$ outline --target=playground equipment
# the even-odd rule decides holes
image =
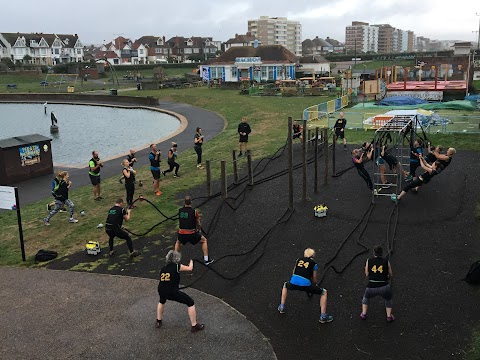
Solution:
[[[410,152],[411,146],[416,139],[421,139],[425,145],[427,141],[424,129],[417,115],[394,115],[376,130],[371,146],[376,150],[375,159],[372,159],[373,167],[373,180],[372,203],[374,203],[377,196],[390,196],[394,194],[398,195],[401,184],[403,166],[409,166]],[[379,166],[377,160],[383,145],[388,145],[389,150],[389,154],[396,157],[398,164],[392,173],[385,172],[384,174],[380,173]],[[387,179],[387,183],[382,183],[381,178],[383,174]],[[388,167],[386,161],[383,166]]]
[[[61,88],[65,86],[65,90],[68,92],[74,92],[74,91],[78,77],[78,74],[51,74],[47,73],[45,80],[40,83],[44,88],[47,86],[52,86],[55,88]]]

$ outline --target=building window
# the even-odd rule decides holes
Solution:
[[[261,66],[261,77],[262,79],[266,79],[267,81],[268,77],[268,67],[266,66]]]
[[[158,53],[156,54],[161,53],[162,53],[162,49],[160,48],[155,48],[155,53]]]
[[[231,67],[231,77],[233,78],[237,78],[238,74],[237,76],[237,67]]]
[[[191,54],[192,53],[192,49],[190,48],[185,48],[184,51],[185,54]]]
[[[142,55],[144,54],[144,50],[143,49],[139,49],[139,54]]]
[[[82,49],[78,48],[77,50],[76,48],[76,53],[80,55],[82,53]]]
[[[274,78],[274,66],[269,66],[268,69],[268,80],[273,80]]]
[[[58,55],[59,53],[60,55],[60,50],[58,49],[54,49],[54,53]]]

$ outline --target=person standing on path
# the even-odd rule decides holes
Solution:
[[[195,246],[200,241],[204,257],[204,264],[207,265],[211,264],[214,260],[208,257],[208,245],[206,237],[201,234],[201,226],[198,211],[192,207],[192,200],[190,196],[186,196],[184,200],[184,207],[179,209],[179,228],[175,245],[175,251],[180,252],[181,246],[190,243]]]
[[[104,199],[101,196],[101,192],[100,181],[101,183],[100,174],[100,170],[102,166],[103,168],[103,163],[100,161],[99,154],[95,149],[92,153],[92,157],[89,162],[89,175],[91,182],[93,186],[93,190],[94,200],[98,201]]]
[[[73,183],[69,179],[69,175],[67,171],[63,171],[58,173],[55,179],[54,178],[55,185],[52,191],[52,193],[55,198],[55,204],[53,209],[45,219],[44,217],[44,224],[48,227],[50,224],[50,220],[65,204],[69,207],[70,215],[69,223],[76,223],[79,221],[73,217],[74,211],[74,206],[73,202],[69,198],[68,193]]]
[[[311,247],[304,250],[304,256],[297,259],[295,265],[291,279],[283,285],[281,297],[281,302],[278,308],[280,314],[285,314],[285,306],[288,290],[294,290],[307,292],[309,294],[313,294],[320,295],[320,307],[321,313],[319,321],[321,323],[327,323],[333,321],[333,316],[327,314],[327,290],[316,285],[317,283],[317,275],[318,265],[313,259],[315,252]]]
[[[197,155],[197,168],[200,169],[204,169],[204,168],[201,163],[202,163],[202,148],[204,137],[202,134],[202,129],[199,127],[196,128],[196,133],[194,137],[194,149]]]
[[[133,200],[135,189],[135,180],[136,172],[131,166],[128,159],[123,159],[122,164],[123,168],[122,173],[125,180],[126,198],[127,203],[129,209],[132,209],[136,206],[133,205]]]
[[[166,173],[172,172],[175,168],[174,176],[175,178],[179,177],[178,171],[180,166],[176,161],[177,157],[177,143],[173,142],[171,143],[172,147],[169,149],[168,156],[168,161],[169,169],[162,172],[163,175],[166,176]]]
[[[156,144],[151,144],[150,147],[151,153],[150,151],[149,157],[150,165],[150,169],[154,180],[153,181],[154,195],[158,196],[162,195],[159,184],[160,174],[161,151],[156,149],[157,148]]]
[[[344,113],[340,112],[339,117],[334,125],[334,128],[336,140],[338,140],[338,138],[341,138],[343,142],[345,152],[346,150],[346,146],[345,129],[347,121],[344,117]]]
[[[129,167],[132,167],[133,169],[133,166],[137,160],[135,156],[135,151],[134,149],[130,149],[129,153],[126,158],[127,159],[129,163]],[[122,184],[123,179],[123,175],[119,180],[119,183]]]
[[[162,325],[162,321],[165,304],[167,300],[175,301],[187,305],[189,318],[191,323],[191,332],[194,333],[205,329],[205,325],[197,323],[195,306],[194,301],[191,297],[179,290],[180,276],[180,272],[188,272],[193,271],[193,262],[191,259],[188,266],[181,264],[180,265],[181,255],[178,251],[170,250],[166,256],[166,265],[161,268],[159,275],[159,280],[158,291],[160,299],[157,308],[157,313],[156,328],[160,328]]]
[[[392,268],[390,263],[386,258],[382,257],[383,253],[383,250],[381,246],[375,246],[373,250],[374,257],[367,259],[365,266],[365,275],[368,279],[368,284],[362,300],[362,311],[360,315],[361,319],[366,320],[369,302],[370,299],[377,296],[381,296],[385,301],[387,322],[393,322],[395,318],[392,313],[392,290],[389,281],[393,276]]]
[[[140,252],[133,249],[133,243],[131,238],[127,232],[122,229],[123,221],[127,221],[130,220],[131,209],[125,210],[123,200],[122,198],[117,199],[115,204],[109,211],[106,221],[106,227],[105,225],[106,232],[109,237],[109,256],[111,257],[115,256],[114,247],[114,238],[117,237],[126,240],[127,246],[130,252],[130,257],[135,257],[140,255]]]
[[[248,146],[248,137],[251,132],[251,130],[250,125],[246,122],[247,118],[243,116],[241,122],[238,126],[239,142],[239,156],[242,156],[242,147],[244,147],[245,155],[247,154]]]

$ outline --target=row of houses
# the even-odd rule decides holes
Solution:
[[[14,62],[26,62],[41,65],[54,65],[60,63],[66,63],[83,61],[84,57],[84,47],[77,34],[55,34],[33,33],[0,33],[0,58],[8,58]]]

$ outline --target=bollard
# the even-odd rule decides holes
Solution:
[[[207,193],[208,197],[212,197],[212,188],[211,169],[211,161],[209,160],[208,159],[205,163],[206,169],[206,173],[207,189]]]
[[[223,160],[221,162],[221,197],[222,199],[226,199],[227,195],[227,185],[226,166],[226,162],[227,161]]]
[[[307,148],[306,143],[308,142],[307,137],[306,130],[307,122],[305,119],[303,122],[304,129],[303,127],[303,144],[304,144],[302,148],[302,166],[303,170],[302,175],[302,200],[304,204],[306,202],[307,194]]]
[[[314,193],[318,193],[318,143],[319,131],[319,127],[316,127],[315,132],[314,147],[315,145],[314,154],[314,180]]]
[[[292,210],[294,209],[293,194],[293,146],[292,131],[293,121],[292,117],[288,117],[288,145],[287,149],[288,149],[287,155],[288,159],[288,193],[289,205],[289,209]]]
[[[247,161],[248,171],[249,185],[253,185],[254,183],[253,175],[253,171],[251,155],[250,150],[247,150]]]
[[[234,179],[234,183],[237,184],[239,180],[239,177],[237,163],[236,151],[234,149],[232,152],[233,165]]]
[[[324,143],[323,148],[325,161],[324,159],[324,185],[327,185],[328,183],[328,165],[329,167],[328,161],[329,153],[328,134],[328,128],[324,128],[323,131],[323,135]]]

